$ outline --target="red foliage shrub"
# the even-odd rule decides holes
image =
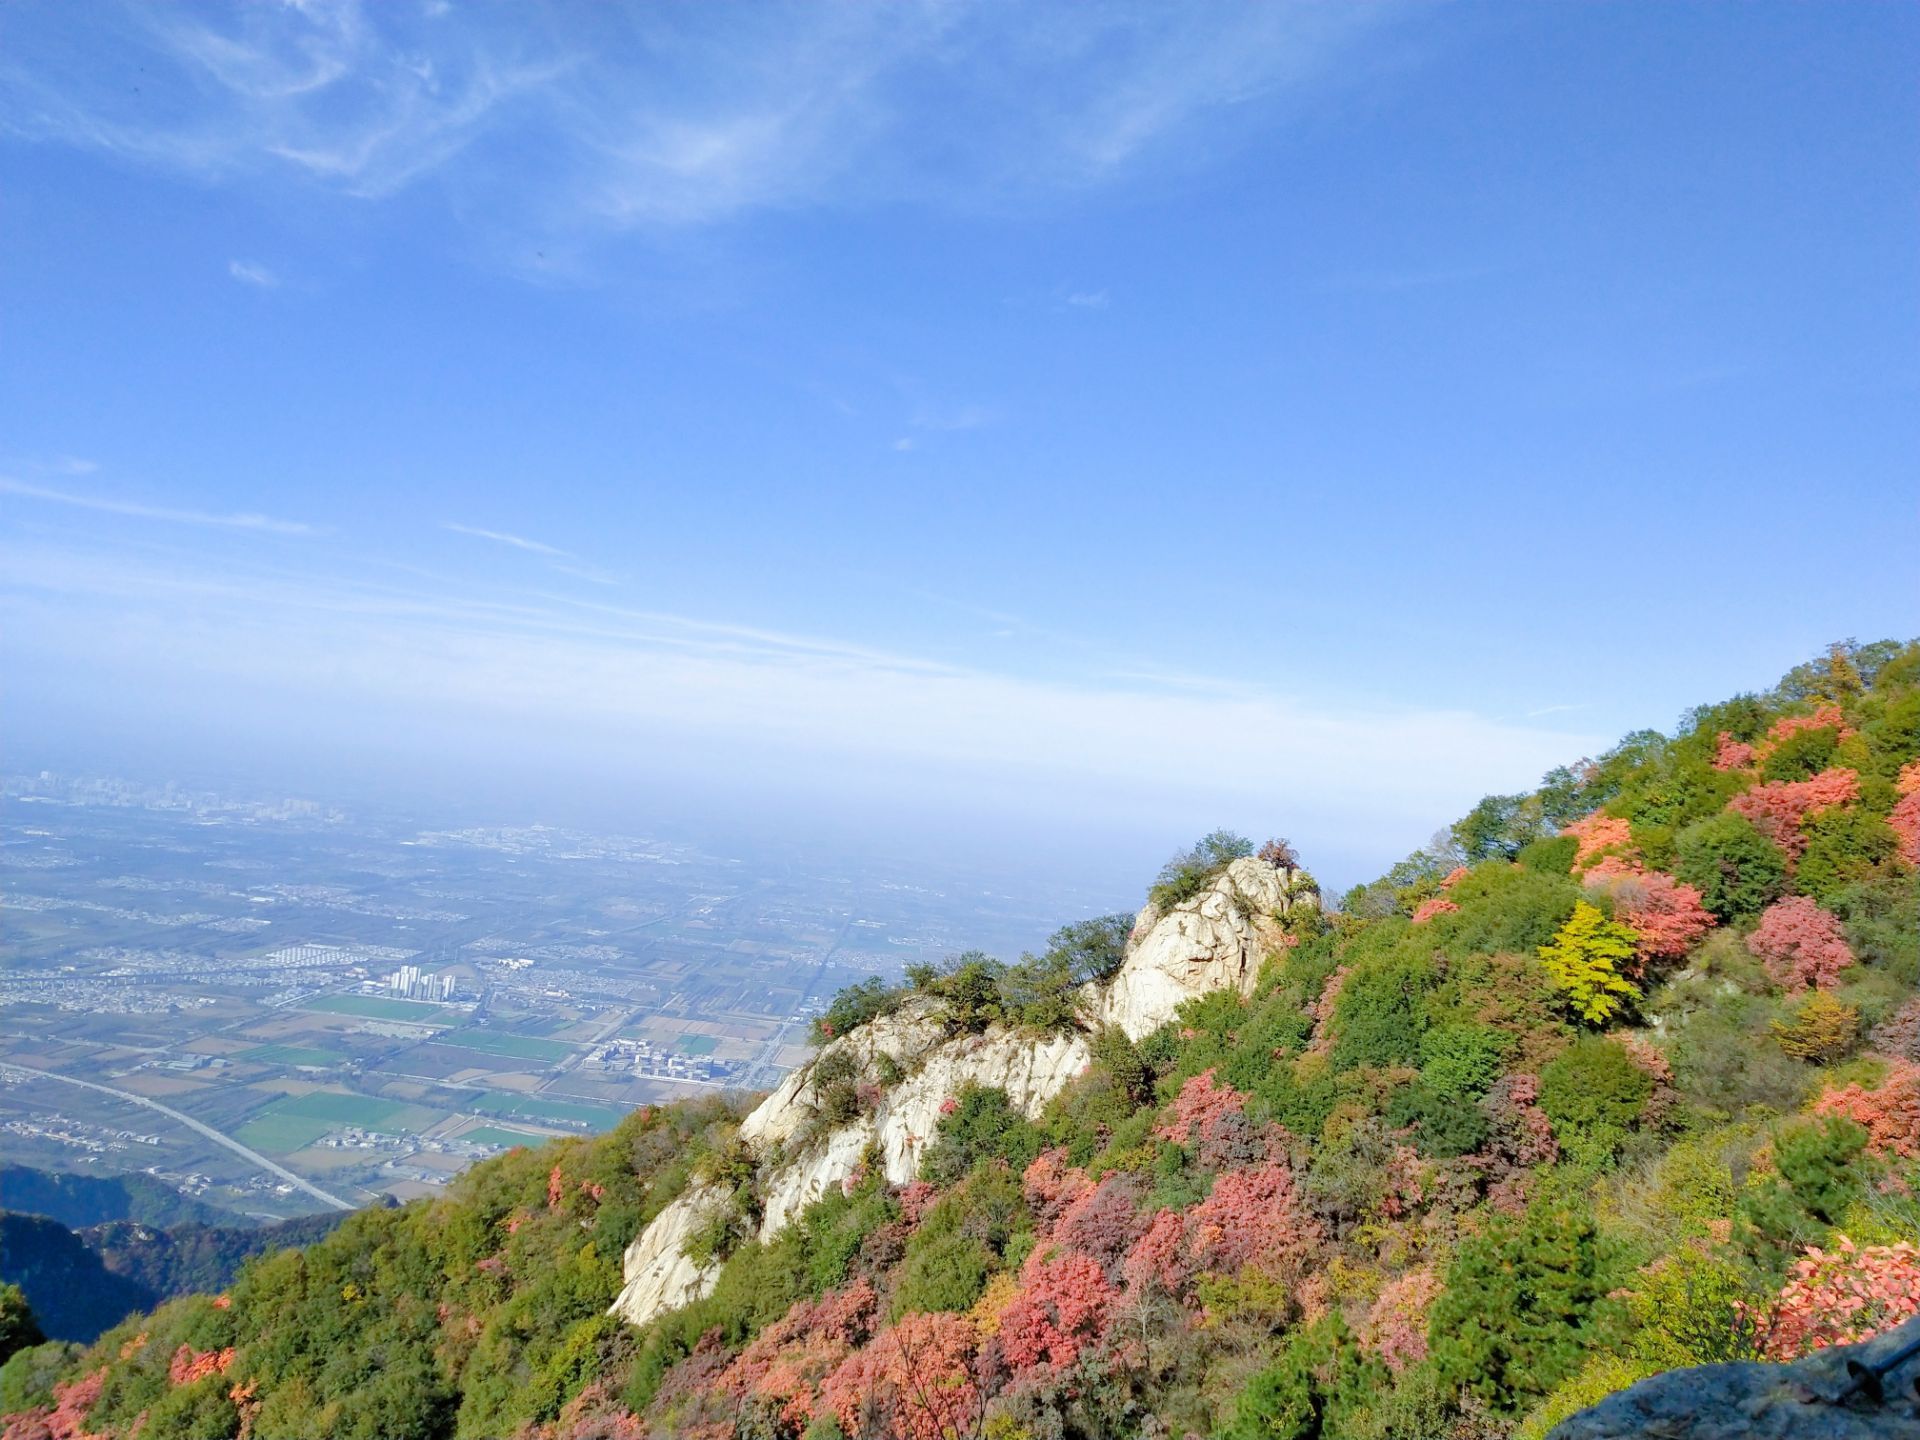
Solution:
[[[1187,1250],[1199,1266],[1231,1273],[1249,1265],[1277,1273],[1295,1267],[1325,1240],[1324,1229],[1297,1199],[1290,1169],[1281,1162],[1222,1172],[1208,1197],[1190,1210],[1187,1220]]]
[[[1471,873],[1469,867],[1463,865],[1453,868],[1440,882],[1440,889],[1444,891],[1448,890]]]
[[[1044,1363],[1057,1373],[1072,1365],[1083,1346],[1100,1338],[1116,1295],[1100,1265],[1088,1256],[1069,1253],[1042,1259],[1038,1249],[1023,1268],[1020,1291],[1001,1313],[999,1339],[1006,1358],[1016,1371],[1030,1370]]]
[[[44,1433],[51,1440],[107,1440],[87,1428],[88,1414],[101,1397],[108,1374],[108,1367],[102,1367],[74,1381],[54,1385],[53,1390],[54,1405],[51,1410],[30,1412],[15,1418],[6,1431],[9,1437],[14,1436],[16,1424],[22,1425],[24,1434]],[[26,1424],[34,1425],[35,1430],[24,1430]]]
[[[1441,914],[1457,912],[1460,908],[1457,903],[1443,896],[1436,895],[1421,902],[1415,909],[1412,915],[1412,924],[1423,924]]]
[[[1209,1124],[1228,1114],[1238,1114],[1243,1112],[1247,1097],[1230,1086],[1216,1082],[1214,1069],[1210,1068],[1186,1081],[1171,1106],[1171,1117],[1153,1133],[1175,1144],[1186,1145],[1194,1138],[1196,1130],[1203,1133]]]
[[[1715,769],[1725,771],[1746,769],[1755,763],[1756,753],[1752,745],[1735,740],[1729,731],[1722,731],[1718,733],[1716,753],[1712,763]]]
[[[566,1404],[553,1424],[540,1430],[541,1440],[646,1440],[647,1428],[644,1422],[621,1406],[601,1382],[593,1382]]]
[[[902,1218],[908,1225],[917,1226],[938,1197],[938,1188],[929,1181],[915,1180],[902,1187],[898,1197]]]
[[[1903,797],[1920,792],[1920,758],[1906,763],[1899,772],[1895,784],[1896,793]]]
[[[234,1361],[236,1351],[233,1347],[196,1353],[190,1345],[182,1344],[171,1358],[168,1375],[170,1383],[177,1385],[189,1384],[213,1374],[224,1374]]]
[[[1889,1058],[1920,1064],[1920,995],[1907,1000],[1891,1017],[1870,1031],[1869,1044],[1874,1050]]]
[[[1638,979],[1648,963],[1681,958],[1701,936],[1716,923],[1713,915],[1704,907],[1700,890],[1660,871],[1629,870],[1611,856],[1590,869],[1585,878],[1586,886],[1612,895],[1615,918],[1635,931],[1638,968],[1632,978]]]
[[[1745,944],[1750,953],[1761,960],[1774,982],[1789,990],[1800,990],[1811,984],[1823,990],[1831,987],[1838,975],[1855,961],[1840,921],[1808,896],[1788,896],[1769,906]]]
[[[840,1364],[821,1386],[821,1398],[848,1436],[883,1435],[901,1440],[948,1440],[975,1432],[983,1400],[972,1366],[979,1338],[970,1321],[959,1315],[914,1313],[906,1316]]]
[[[1789,738],[1800,733],[1829,728],[1835,730],[1837,740],[1844,741],[1856,733],[1847,724],[1838,706],[1830,703],[1822,703],[1810,714],[1785,716],[1775,722],[1754,750],[1757,759],[1764,760]]]
[[[1171,1209],[1161,1209],[1122,1262],[1121,1271],[1125,1282],[1131,1292],[1139,1293],[1149,1286],[1157,1286],[1169,1294],[1177,1295],[1183,1291],[1192,1274],[1184,1252],[1185,1225],[1180,1213]]]
[[[565,1194],[565,1184],[562,1172],[562,1167],[556,1163],[549,1173],[547,1187],[547,1206],[549,1210],[557,1210],[563,1202]]]
[[[817,1388],[870,1333],[877,1309],[877,1295],[864,1277],[842,1290],[829,1293],[816,1302],[798,1301],[787,1314],[756,1336],[713,1382],[715,1390],[738,1397],[751,1396],[769,1402],[782,1421],[797,1432],[807,1426],[815,1416]]]
[[[1607,815],[1600,811],[1596,811],[1563,827],[1561,834],[1574,836],[1578,842],[1573,868],[1582,870],[1605,852],[1610,851],[1623,856],[1630,856],[1632,851],[1631,828],[1627,820]]]
[[[1351,971],[1351,966],[1342,965],[1335,969],[1327,979],[1318,998],[1311,1007],[1314,1025],[1307,1053],[1322,1054],[1330,1050],[1335,1039],[1331,1026],[1341,992]]]
[[[1275,1126],[1257,1129],[1244,1113],[1247,1096],[1213,1079],[1214,1072],[1210,1070],[1187,1081],[1172,1106],[1172,1118],[1155,1133],[1162,1138],[1189,1147],[1201,1169],[1214,1170],[1251,1164],[1267,1159],[1280,1133]]]
[[[1726,808],[1748,820],[1756,830],[1781,848],[1791,861],[1796,861],[1806,848],[1807,838],[1800,827],[1805,818],[1816,811],[1855,800],[1859,795],[1858,776],[1853,770],[1832,767],[1806,780],[1769,782],[1755,786],[1732,799]]]
[[[1092,1182],[1083,1170],[1069,1165],[1065,1148],[1056,1148],[1041,1152],[1023,1173],[1022,1186],[1026,1200],[1044,1226],[1050,1226],[1064,1208],[1092,1188]]]
[[[1106,1176],[1099,1184],[1067,1205],[1061,1212],[1050,1236],[1056,1245],[1085,1254],[1098,1262],[1109,1277],[1116,1277],[1121,1263],[1139,1230],[1136,1208],[1143,1186],[1138,1177],[1122,1172]]]
[[[1796,1264],[1762,1326],[1761,1348],[1766,1357],[1784,1362],[1832,1345],[1856,1343],[1892,1327],[1920,1312],[1920,1250],[1911,1244],[1857,1247],[1843,1234],[1831,1252],[1810,1247]]]
[[[1920,1158],[1920,1065],[1895,1060],[1879,1088],[1869,1090],[1855,1083],[1825,1094],[1812,1106],[1814,1114],[1843,1116],[1854,1121],[1867,1130],[1869,1147],[1877,1154],[1895,1154],[1910,1159]]]
[[[1560,1153],[1550,1120],[1538,1104],[1540,1082],[1535,1075],[1520,1073],[1503,1077],[1493,1085],[1481,1105],[1491,1124],[1490,1136],[1472,1160],[1485,1176],[1489,1187],[1489,1200],[1505,1213],[1519,1213],[1525,1206],[1528,1171],[1538,1165],[1555,1163]]]
[[[1643,1034],[1636,1032],[1616,1033],[1614,1038],[1635,1064],[1653,1078],[1658,1083],[1671,1085],[1674,1077],[1671,1065],[1664,1053],[1659,1049]]]
[[[1427,1355],[1428,1310],[1443,1288],[1441,1278],[1430,1267],[1409,1271],[1387,1284],[1370,1309],[1360,1335],[1362,1347],[1380,1358],[1395,1375],[1424,1361]]]
[[[1909,865],[1920,866],[1920,759],[1903,766],[1897,782],[1898,799],[1887,818],[1898,840],[1898,855]]]

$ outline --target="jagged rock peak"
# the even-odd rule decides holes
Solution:
[[[757,1157],[758,1238],[770,1241],[831,1186],[842,1185],[870,1161],[881,1165],[890,1184],[914,1179],[945,1104],[969,1085],[1000,1088],[1014,1108],[1032,1119],[1086,1067],[1091,1057],[1085,1032],[1038,1034],[999,1024],[977,1034],[950,1034],[937,999],[914,995],[899,1008],[839,1037],[781,1083],[742,1123],[739,1135]],[[1112,1024],[1137,1040],[1173,1018],[1183,1002],[1221,988],[1250,993],[1264,959],[1286,940],[1282,918],[1294,908],[1318,906],[1318,888],[1304,871],[1246,857],[1233,862],[1197,893],[1163,911],[1150,904],[1137,916],[1120,969],[1109,982],[1085,985],[1077,1000],[1083,1032]],[[696,1265],[685,1253],[688,1242],[732,1202],[726,1190],[697,1183],[663,1210],[625,1251],[624,1286],[611,1311],[637,1324],[710,1293],[721,1267]],[[824,1074],[879,1092],[872,1104],[849,1118],[830,1123]]]
[[[1906,1349],[1920,1344],[1920,1317],[1859,1345],[1831,1347],[1789,1364],[1731,1363],[1677,1370],[1649,1378],[1560,1423],[1547,1440],[1774,1440],[1920,1440],[1920,1409],[1916,1408],[1916,1383],[1920,1383],[1920,1356],[1910,1356],[1879,1377],[1879,1394],[1857,1393],[1842,1399],[1850,1384],[1848,1362],[1877,1369]]]
[[[1256,857],[1236,860],[1195,895],[1162,912],[1151,903],[1141,910],[1130,936],[1126,959],[1101,998],[1099,1017],[1137,1039],[1164,1025],[1187,999],[1224,988],[1250,994],[1264,958],[1285,943],[1280,919],[1295,908],[1318,908],[1318,887],[1304,870],[1278,868]]]

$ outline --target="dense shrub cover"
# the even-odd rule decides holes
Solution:
[[[751,1225],[769,1161],[736,1136],[741,1108],[707,1100],[637,1114],[607,1136],[514,1153],[475,1168],[443,1200],[357,1215],[319,1243],[252,1261],[226,1294],[177,1300],[80,1348],[38,1343],[16,1315],[0,1384],[9,1436],[379,1437],[652,1440],[1077,1440],[1184,1435],[1413,1440],[1540,1436],[1555,1419],[1661,1367],[1803,1352],[1893,1322],[1920,1307],[1920,900],[1920,646],[1845,644],[1789,674],[1775,690],[1689,711],[1672,737],[1640,731],[1605,755],[1551,772],[1534,793],[1491,797],[1413,856],[1287,932],[1251,993],[1202,996],[1152,1037],[1091,1034],[1092,1066],[1036,1119],[988,1085],[949,1098],[910,1185],[889,1186],[874,1158],[765,1244]],[[1006,965],[979,954],[840,996],[818,1029],[827,1041],[906,1003],[932,1004],[953,1033],[1077,1026],[1070,990],[1118,966],[1130,920],[1113,916],[1062,929],[1042,953]],[[696,1173],[729,1186],[736,1200],[700,1253],[722,1263],[710,1296],[637,1330],[609,1316],[625,1245]],[[1252,847],[1221,832],[1169,862],[1154,903],[1178,903]],[[874,1102],[858,1072],[816,1074],[822,1105],[845,1117]],[[1292,848],[1275,841],[1266,858],[1296,869]]]

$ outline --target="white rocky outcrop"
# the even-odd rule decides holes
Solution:
[[[1264,958],[1282,943],[1283,932],[1276,918],[1296,907],[1318,906],[1318,891],[1303,871],[1278,869],[1255,858],[1235,860],[1211,886],[1162,915],[1151,904],[1140,913],[1130,938],[1125,963],[1106,988],[1098,1014],[1102,1020],[1123,1030],[1132,1039],[1140,1039],[1171,1019],[1185,1000],[1214,990],[1233,989],[1244,995],[1251,993]]]
[[[771,1239],[832,1186],[844,1184],[873,1149],[891,1184],[914,1179],[945,1102],[969,1085],[1001,1088],[1014,1108],[1033,1118],[1086,1067],[1090,1056],[1084,1032],[1037,1035],[998,1025],[980,1034],[946,1035],[939,1001],[920,997],[826,1046],[813,1063],[794,1072],[744,1120],[738,1133],[759,1155],[760,1239]],[[1139,1039],[1170,1020],[1184,1001],[1220,988],[1250,993],[1263,960],[1283,940],[1278,918],[1294,907],[1317,904],[1317,891],[1305,873],[1242,858],[1200,893],[1162,913],[1150,904],[1136,920],[1121,968],[1109,982],[1085,986],[1079,1004],[1087,1031],[1108,1023]],[[637,1324],[710,1293],[720,1267],[698,1267],[684,1255],[685,1242],[729,1200],[717,1186],[696,1185],[663,1210],[629,1247],[624,1258],[624,1287],[611,1310]],[[815,1073],[828,1056],[846,1056],[861,1079],[885,1091],[871,1110],[823,1132]]]

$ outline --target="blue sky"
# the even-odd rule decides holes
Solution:
[[[1131,875],[1199,828],[1285,829],[1343,881],[1370,874],[1472,802],[1700,701],[1763,685],[1833,637],[1920,633],[1920,485],[1919,9],[1889,5],[498,6],[404,1],[191,7],[23,2],[0,8],[0,568],[14,753],[23,760],[389,777],[504,802],[688,808],[1099,856]]]

